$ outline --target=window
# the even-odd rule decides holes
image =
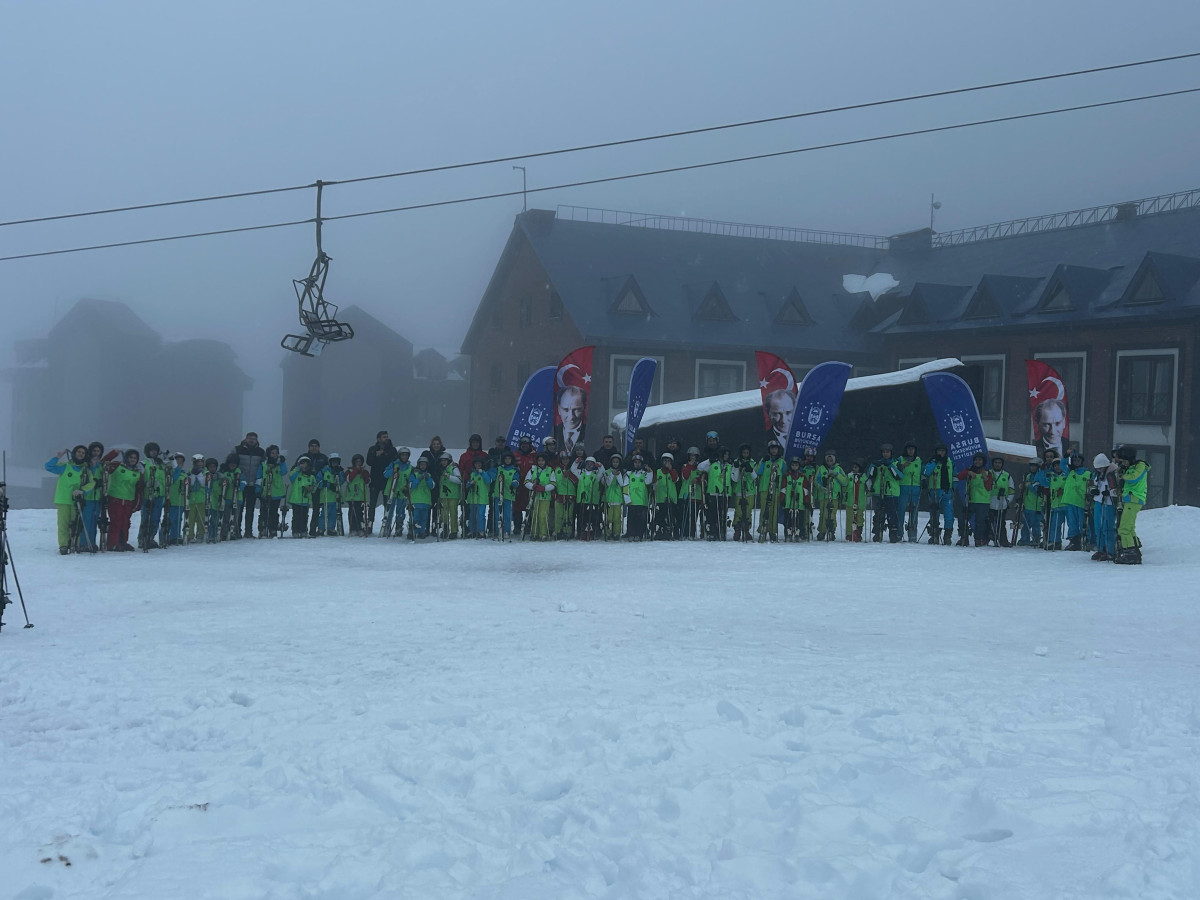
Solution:
[[[1041,312],[1049,312],[1072,311],[1074,307],[1068,292],[1062,283],[1058,281],[1055,285],[1041,308]]]
[[[1117,397],[1117,421],[1121,423],[1133,423],[1171,425],[1173,421],[1174,355],[1121,355],[1118,362]]]
[[[528,327],[532,325],[532,298],[527,295],[521,298],[519,302],[519,323],[521,327]]]
[[[552,291],[550,295],[549,304],[549,320],[561,320],[563,317],[563,305],[561,297],[556,291]]]
[[[530,375],[531,366],[528,360],[522,360],[517,363],[516,371],[517,377],[517,387],[519,392],[524,387]]]
[[[793,288],[784,303],[775,319],[776,324],[783,325],[812,325],[814,322],[797,290]]]
[[[1160,303],[1166,298],[1151,271],[1147,270],[1136,290],[1125,302],[1127,306],[1131,305],[1154,304]]]
[[[1004,394],[1005,360],[1004,356],[992,357],[976,357],[962,356],[961,360],[969,366],[977,367],[979,371],[976,399],[981,419],[988,420],[1003,420]],[[999,437],[999,434],[989,434],[990,437]]]
[[[697,313],[697,318],[701,320],[729,322],[736,319],[725,298],[718,284],[714,282],[709,289],[703,300]]]
[[[696,360],[695,393],[697,398],[713,396],[741,391],[745,389],[745,363],[707,360]]]
[[[1086,352],[1059,355],[1049,354],[1036,354],[1035,358],[1055,369],[1062,381],[1066,392],[1070,432],[1069,443],[1082,446],[1085,402],[1085,380]]]
[[[629,389],[632,372],[636,362],[642,357],[632,356],[612,356],[610,362],[610,416],[627,411]],[[648,405],[656,405],[662,402],[662,383],[664,372],[664,366],[662,358],[657,358],[657,366]]]
[[[491,390],[496,393],[502,389],[502,380],[503,380],[501,363],[495,362],[490,365],[489,379]]]
[[[981,285],[970,302],[963,316],[963,320],[994,318],[1000,316],[1000,309],[990,291],[985,285]]]
[[[636,280],[631,274],[626,280],[619,293],[617,299],[611,308],[613,312],[624,315],[645,316],[653,314]]]

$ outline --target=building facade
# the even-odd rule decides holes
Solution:
[[[1200,311],[1200,191],[942,234],[926,230],[893,237],[804,231],[570,208],[519,214],[462,347],[471,357],[470,428],[502,434],[527,375],[581,345],[596,345],[588,422],[595,436],[625,407],[632,364],[643,355],[660,361],[652,404],[751,389],[755,380],[754,350],[771,350],[787,360],[798,378],[817,362],[835,358],[853,364],[855,375],[873,374],[938,358],[957,357],[967,364],[988,436],[1024,444],[1033,438],[1023,360],[1043,359],[1058,369],[1067,387],[1072,439],[1088,457],[1131,442],[1153,467],[1152,502],[1200,505],[1200,448],[1194,438],[1200,415],[1195,359]],[[879,276],[893,287],[878,298],[846,293],[844,275]]]

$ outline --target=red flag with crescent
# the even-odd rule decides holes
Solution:
[[[761,394],[765,427],[768,431],[775,431],[781,443],[787,440],[798,391],[796,382],[788,364],[775,354],[764,351],[756,351],[755,355],[758,375],[758,382]]]
[[[559,364],[556,371],[554,390],[555,423],[554,434],[561,451],[572,452],[575,444],[583,442],[591,383],[594,346],[587,346],[571,351]]]
[[[1068,396],[1063,380],[1056,370],[1040,360],[1026,360],[1028,391],[1034,438],[1042,441],[1049,446],[1063,446],[1062,442],[1069,438]]]

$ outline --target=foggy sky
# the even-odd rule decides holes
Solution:
[[[559,2],[506,4],[312,3],[0,3],[1,220],[366,175],[653,133],[1196,50],[1200,8],[1193,0],[1150,2],[863,3]],[[1200,96],[1186,97],[529,197],[530,208],[567,204],[887,235],[928,225],[930,192],[944,204],[935,227],[944,230],[1200,187],[1196,162]],[[207,336],[229,342],[257,387],[247,398],[246,425],[273,441],[280,425],[280,336],[297,327],[291,279],[306,275],[315,251],[311,226],[4,263],[0,367],[10,366],[13,338],[39,337],[81,296],[124,300],[168,340]],[[420,346],[456,352],[522,202],[518,198],[327,224],[324,249],[333,257],[326,294],[335,304],[360,304]],[[1200,60],[624,148],[528,161],[529,187],[1198,85]],[[0,255],[303,218],[313,215],[313,194],[306,192],[0,230]],[[506,165],[328,189],[325,215],[518,189],[521,175]],[[9,413],[6,389],[0,389],[0,445],[7,443]],[[112,378],[170,377],[114,370]],[[329,352],[354,353],[353,341]]]

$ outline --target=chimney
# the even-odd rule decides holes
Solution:
[[[1121,222],[1131,221],[1137,217],[1139,203],[1135,202],[1127,202],[1116,204],[1115,211],[1114,221]]]
[[[889,237],[889,250],[897,252],[907,252],[926,251],[932,249],[932,239],[933,231],[930,227],[896,235]]]

